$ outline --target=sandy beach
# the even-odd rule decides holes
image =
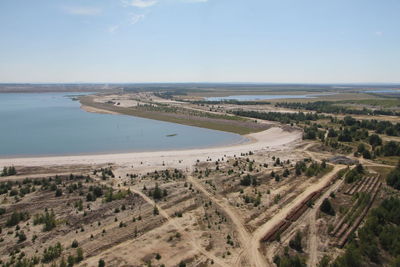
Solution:
[[[274,151],[283,149],[301,140],[302,134],[300,131],[286,131],[278,127],[274,127],[258,133],[251,134],[243,136],[250,140],[244,143],[227,146],[197,149],[141,152],[88,155],[64,156],[38,157],[8,158],[0,159],[0,167],[5,166],[46,166],[69,165],[96,164],[116,164],[121,166],[126,165],[134,167],[153,167],[162,166],[186,168],[191,167],[198,160],[203,161],[210,158],[214,160],[225,156],[228,157],[238,156],[242,153],[261,151]]]

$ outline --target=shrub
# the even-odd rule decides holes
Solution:
[[[329,200],[330,199],[325,198],[322,203],[320,207],[320,210],[325,213],[329,215],[334,216],[335,214],[335,212]]]

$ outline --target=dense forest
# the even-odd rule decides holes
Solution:
[[[277,121],[285,124],[292,123],[307,121],[315,121],[321,119],[327,118],[326,116],[318,114],[310,113],[305,113],[301,112],[295,113],[291,113],[269,112],[261,112],[251,111],[237,110],[232,113],[238,116],[248,117],[258,119],[273,121]]]
[[[260,101],[248,101],[230,100],[213,101],[209,101],[201,100],[199,101],[190,101],[190,103],[200,105],[217,105],[224,104],[243,105],[266,105],[271,104],[270,102]]]
[[[345,143],[358,142],[362,141],[371,146],[371,150],[361,142],[356,152],[356,156],[361,155],[365,158],[370,159],[380,156],[400,156],[400,143],[394,141],[384,142],[378,134],[385,134],[389,136],[400,136],[400,123],[395,124],[389,121],[367,120],[357,120],[350,116],[346,116],[341,120],[334,117],[327,117],[321,114],[300,112],[296,113],[264,112],[238,110],[233,112],[235,115],[272,121],[277,121],[281,123],[294,123],[305,122],[303,139],[307,139],[314,140],[319,139],[327,145],[333,148],[339,148],[341,143]],[[330,119],[331,123],[339,124],[341,126],[337,129],[331,128],[326,129],[321,124],[314,122],[320,119]],[[377,134],[370,134],[369,131],[373,131]],[[311,124],[310,121],[315,121]]]
[[[345,126],[356,127],[357,129],[361,129],[372,130],[379,134],[385,134],[389,136],[400,136],[400,123],[395,124],[389,121],[374,120],[358,120],[350,116],[345,116],[343,120],[339,121],[336,119],[332,119],[332,121],[334,121],[338,122],[342,125]]]

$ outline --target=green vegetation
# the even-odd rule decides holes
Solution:
[[[339,267],[345,266],[347,267],[367,266],[371,263],[382,266],[387,266],[391,264],[396,267],[400,260],[400,199],[396,197],[390,197],[390,198],[383,200],[381,204],[370,212],[363,227],[358,230],[358,238],[351,238],[347,246],[344,254],[336,259],[330,266]]]
[[[319,174],[323,173],[327,170],[327,166],[325,162],[324,161],[320,164],[317,162],[313,161],[306,169],[305,171],[305,175],[309,177],[316,176]]]
[[[255,177],[251,176],[248,173],[247,175],[243,177],[240,181],[240,185],[244,186],[248,186],[252,185],[255,186],[257,185],[257,181]]]
[[[269,112],[260,112],[254,111],[236,110],[238,111],[233,111],[233,114],[240,116],[253,118],[258,119],[273,121],[276,121],[287,124],[289,123],[307,121],[315,121],[321,119],[326,118],[326,116],[317,114],[309,113],[297,112],[299,113],[291,113]]]
[[[289,247],[299,252],[302,252],[303,248],[302,247],[302,236],[301,232],[297,232],[295,236],[289,241]]]
[[[396,168],[390,172],[387,176],[386,181],[388,185],[398,190],[400,190],[400,160]]]
[[[9,176],[16,175],[17,173],[17,172],[14,166],[6,167],[6,165],[3,169],[3,170],[0,175],[1,176]]]
[[[59,242],[54,246],[50,246],[44,250],[42,258],[42,262],[44,263],[48,263],[56,259],[61,256],[63,249],[60,243]]]
[[[356,168],[354,168],[346,173],[345,178],[345,182],[348,183],[352,183],[362,178],[364,173],[364,169],[362,165],[360,164],[358,164]]]
[[[373,106],[378,107],[383,107],[387,108],[398,107],[399,105],[398,99],[361,99],[359,100],[346,100],[338,102],[340,103],[344,103],[357,104]]]
[[[103,196],[103,191],[102,187],[98,186],[90,186],[89,189],[89,191],[86,197],[86,200],[89,201],[96,201],[97,198]]]
[[[13,212],[9,219],[6,222],[6,226],[9,227],[15,226],[19,224],[21,221],[25,221],[29,219],[29,214],[26,212],[15,212],[17,211]]]
[[[330,202],[329,199],[325,198],[322,203],[320,207],[320,210],[325,213],[329,215],[333,216],[335,215],[335,211]]]
[[[90,97],[81,97],[80,102],[85,105],[104,110],[116,112],[122,114],[169,122],[217,130],[235,133],[243,135],[264,130],[263,125],[258,124],[253,121],[230,115],[216,114],[209,112],[203,112],[186,109],[172,109],[169,107],[159,105],[158,107],[153,107],[150,105],[143,106],[135,108],[128,108],[107,104],[94,102]]]
[[[262,101],[245,101],[231,100],[213,101],[208,101],[202,100],[204,101],[190,101],[190,103],[195,104],[202,106],[207,105],[219,105],[223,104],[238,105],[267,105],[271,104],[270,102]]]
[[[400,136],[400,123],[393,124],[393,123],[389,121],[377,120],[357,120],[350,116],[345,116],[342,121],[338,121],[342,126],[347,127],[352,127],[350,131],[360,130],[358,129],[372,130],[376,132],[378,134],[385,134],[389,136]]]
[[[303,103],[285,102],[277,103],[276,106],[281,107],[293,109],[298,109],[307,110],[325,113],[340,114],[368,115],[381,115],[400,116],[400,112],[396,112],[391,110],[377,109],[372,110],[367,108],[357,109],[352,109],[340,104],[350,103],[346,100],[344,101],[334,101],[336,102],[328,101],[304,102]]]
[[[162,199],[162,198],[167,196],[168,194],[166,189],[162,190],[159,187],[157,182],[153,190],[149,190],[149,196],[153,197],[155,200],[159,200]]]
[[[49,212],[46,210],[44,214],[36,214],[34,217],[33,221],[34,225],[43,224],[44,224],[43,229],[44,232],[49,231],[56,227],[56,222],[55,215],[53,211]]]
[[[274,258],[274,262],[277,266],[278,267],[305,267],[306,265],[304,259],[297,255],[292,256],[287,253],[286,252],[283,256],[278,256],[277,254]]]
[[[110,188],[106,193],[104,196],[104,201],[107,202],[111,202],[115,200],[119,200],[124,198],[131,193],[129,190],[119,190],[115,193],[113,189]]]
[[[99,170],[94,170],[93,173],[95,176],[99,171],[101,174],[101,176],[103,180],[105,180],[110,177],[112,178],[116,177],[115,176],[113,172],[111,167],[109,168],[102,168]]]

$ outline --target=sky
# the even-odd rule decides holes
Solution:
[[[64,83],[97,82],[103,83],[170,82],[245,82],[292,83],[400,83],[400,0],[394,0],[0,0],[0,82]]]

